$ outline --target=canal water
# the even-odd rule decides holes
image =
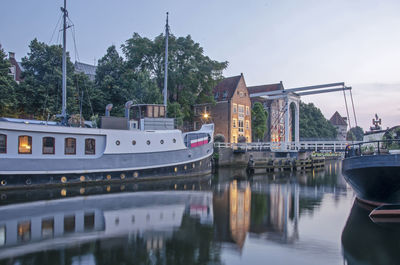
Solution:
[[[323,170],[306,172],[285,172],[248,177],[242,169],[220,169],[214,175],[200,178],[176,181],[133,183],[11,192],[0,192],[0,264],[181,264],[400,264],[400,230],[395,226],[375,225],[368,217],[370,209],[356,201],[352,190],[347,186],[340,173],[340,163],[330,161]]]

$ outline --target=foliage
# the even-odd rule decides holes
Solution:
[[[299,114],[300,136],[303,139],[311,138],[328,139],[335,139],[337,135],[337,132],[335,128],[328,120],[326,120],[321,111],[312,103],[306,104],[300,101],[300,110]]]
[[[223,134],[216,134],[214,137],[214,142],[225,142],[225,138]]]
[[[364,132],[362,128],[358,126],[351,128],[347,133],[346,139],[349,140],[361,141],[363,140]],[[350,133],[352,133],[354,137],[355,138],[349,139],[348,138]]]
[[[266,124],[268,116],[268,113],[260,102],[256,102],[253,107],[252,110],[252,124],[253,142],[256,138],[259,142],[259,140],[263,141],[265,133],[267,129],[267,125]]]
[[[356,141],[357,139],[353,131],[349,130],[346,135],[346,140],[351,141]]]
[[[0,48],[0,116],[11,116],[15,113],[16,103],[15,105],[16,99],[15,91],[17,84],[10,75],[8,75],[11,64],[9,62],[4,51]]]
[[[238,138],[238,143],[245,143],[246,141],[246,137],[242,135],[241,134]]]
[[[167,114],[169,118],[175,118],[177,126],[182,126],[183,122],[183,113],[182,113],[180,104],[177,102],[173,102],[175,103],[168,103],[167,108]]]
[[[17,95],[18,99],[18,108],[21,112],[37,118],[42,118],[46,119],[48,115],[61,113],[62,97],[62,48],[58,45],[54,45],[50,46],[35,39],[29,45],[30,51],[27,57],[22,58],[22,65],[24,69],[22,76],[24,80],[18,87]],[[74,113],[78,112],[79,108],[79,96],[73,84],[74,71],[74,67],[67,54],[67,112]]]
[[[185,120],[191,119],[192,111],[192,105],[200,103],[206,103],[213,102],[212,91],[218,80],[222,78],[222,72],[227,66],[227,62],[217,62],[204,55],[203,48],[197,43],[192,40],[190,36],[177,38],[173,35],[169,35],[169,40],[168,59],[169,57],[168,72],[168,98],[169,102],[178,102]],[[163,89],[164,73],[165,36],[161,34],[153,40],[143,37],[135,32],[132,38],[128,39],[122,47],[124,54],[127,59],[127,67],[136,72],[147,72],[155,82],[161,94]]]

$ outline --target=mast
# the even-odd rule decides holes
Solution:
[[[66,38],[66,31],[67,27],[66,20],[68,13],[66,7],[66,0],[64,0],[64,7],[60,9],[63,13],[63,46],[62,67],[62,110],[61,115],[63,119],[63,122],[66,122],[67,115],[66,110],[66,95],[67,97],[66,88]]]
[[[165,58],[164,77],[164,90],[163,88],[164,103],[163,101],[165,108],[165,117],[167,117],[167,84],[168,66],[168,43],[169,33],[168,16],[168,12],[165,14],[167,15],[166,20],[165,45]]]

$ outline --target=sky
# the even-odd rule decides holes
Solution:
[[[120,46],[136,32],[143,36],[153,39],[165,30],[165,12],[169,12],[169,22],[172,34],[179,36],[189,35],[204,48],[204,53],[214,60],[230,62],[224,73],[226,77],[243,73],[248,86],[276,83],[282,81],[285,88],[340,82],[352,87],[352,91],[358,124],[365,130],[369,129],[373,116],[377,113],[382,119],[384,128],[400,125],[400,74],[400,0],[334,0],[330,1],[310,0],[207,0],[200,1],[186,0],[113,0],[68,0],[67,5],[69,16],[74,25],[68,34],[68,49],[73,60],[93,64],[104,55],[110,45]],[[61,35],[56,27],[61,15],[60,8],[63,4],[63,0],[0,0],[0,42],[5,52],[14,51],[18,61],[29,52],[29,42],[35,38],[48,44],[57,44],[61,42]],[[336,110],[346,117],[345,103],[342,91],[302,97],[303,102],[314,102],[328,120]],[[356,124],[349,104],[351,126]],[[75,32],[76,51],[75,51],[71,32]]]

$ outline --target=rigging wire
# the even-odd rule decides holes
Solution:
[[[62,14],[60,14],[58,21],[52,33],[50,40],[48,44],[51,44],[52,41],[54,36],[55,32],[59,26],[60,22],[62,18]]]
[[[351,101],[352,103],[353,113],[355,121],[356,127],[358,126],[357,121],[355,110],[353,99],[352,92],[351,88],[350,90]]]
[[[352,127],[351,128],[351,124],[348,108],[347,101],[344,87],[343,90],[343,92],[345,103],[347,115],[347,117],[350,130]]]

